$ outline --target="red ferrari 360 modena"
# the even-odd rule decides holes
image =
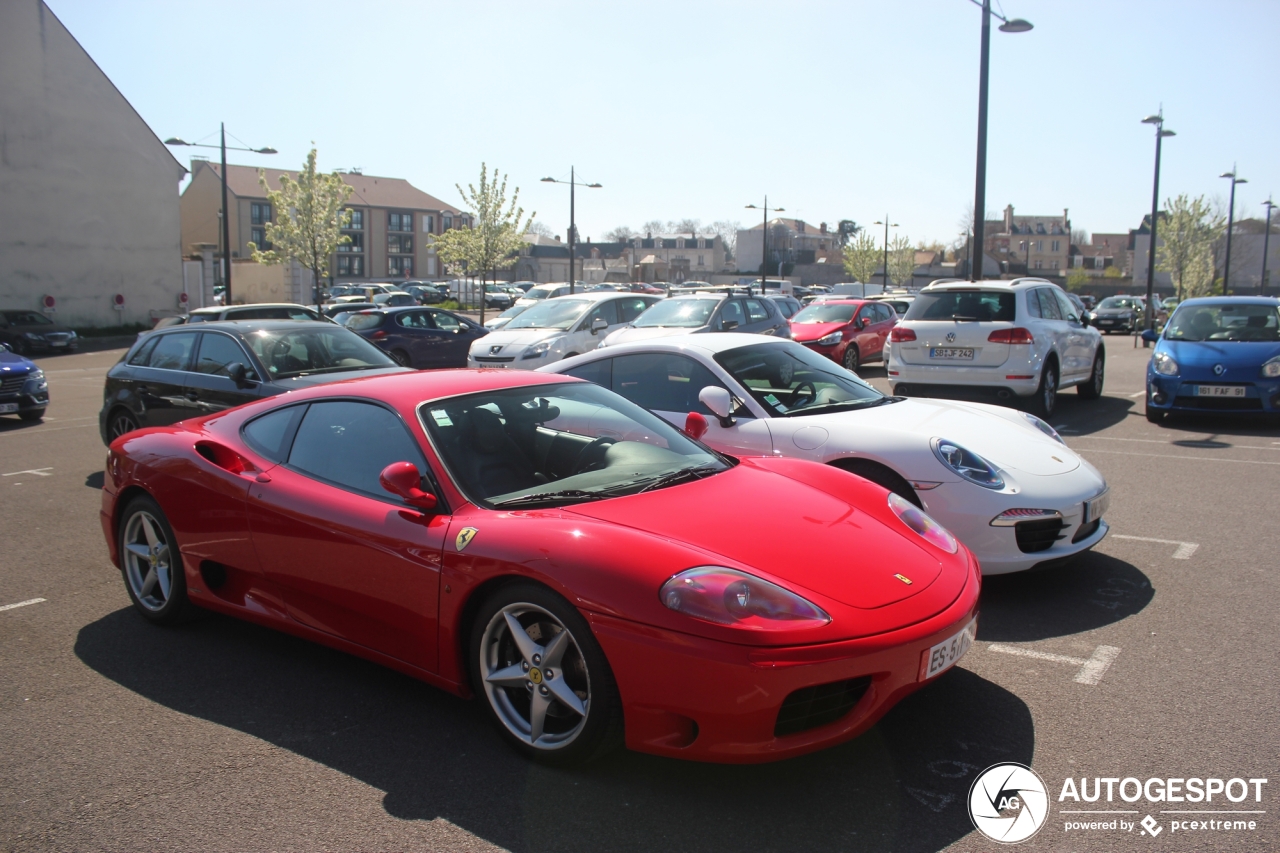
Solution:
[[[563,764],[585,760],[621,742],[641,752],[708,761],[758,762],[796,755],[854,738],[905,696],[954,664],[973,639],[980,578],[973,555],[919,508],[850,473],[795,459],[726,457],[695,441],[701,415],[691,415],[687,434],[606,389],[568,377],[524,371],[458,371],[388,375],[319,386],[173,425],[130,433],[111,444],[100,515],[107,542],[137,611],[158,624],[179,622],[197,606],[270,626],[374,660],[458,694],[477,695],[502,734],[528,755]]]

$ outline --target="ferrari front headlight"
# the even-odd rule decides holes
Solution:
[[[660,599],[666,607],[696,619],[717,624],[752,630],[782,630],[803,627],[818,627],[828,624],[832,619],[822,609],[789,590],[743,571],[717,566],[702,566],[680,572],[664,583],[660,591]]]

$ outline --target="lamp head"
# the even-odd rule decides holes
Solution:
[[[541,182],[550,182],[554,183],[558,181],[557,180],[551,177],[545,177],[541,179],[540,178]]]
[[[753,204],[749,204],[745,206],[745,208],[750,209],[759,209],[759,207]]]
[[[1220,174],[1219,178],[1226,178],[1235,179],[1235,172],[1227,172]]]
[[[266,154],[275,154],[279,152],[272,147],[270,146],[257,149],[255,153]]]
[[[586,187],[591,188],[602,188],[602,184],[598,183],[590,183],[592,184],[587,184]]]
[[[163,142],[167,145],[178,145],[185,146],[190,144],[180,138],[176,137],[171,137]]]
[[[1171,130],[1163,129],[1163,128],[1159,130],[1159,137],[1169,137],[1176,136],[1176,132]]]
[[[1163,121],[1162,114],[1154,114],[1142,119],[1142,123],[1153,124],[1160,125]]]
[[[1014,18],[1007,21],[998,27],[1000,31],[1008,33],[1020,33],[1032,30],[1033,26],[1030,22],[1020,18]]]

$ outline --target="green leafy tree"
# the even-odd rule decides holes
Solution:
[[[465,208],[472,214],[472,228],[452,229],[435,238],[434,247],[442,262],[453,269],[481,277],[481,282],[492,280],[496,271],[514,266],[520,250],[527,242],[524,237],[530,223],[537,216],[534,212],[525,217],[523,209],[518,206],[519,189],[515,187],[510,203],[507,203],[507,177],[495,169],[491,175],[483,162],[479,187],[469,184],[466,190],[456,184]],[[484,323],[484,299],[480,299],[481,323]]]
[[[258,174],[271,206],[272,220],[265,224],[265,237],[271,248],[263,252],[252,241],[247,245],[255,262],[272,265],[295,261],[313,273],[314,299],[318,305],[321,282],[328,277],[330,259],[339,246],[350,242],[350,238],[340,232],[349,224],[351,213],[343,207],[353,190],[337,173],[324,174],[317,171],[317,151],[313,146],[296,180],[285,174],[280,175],[278,191],[271,189],[262,170]]]
[[[1088,284],[1090,278],[1086,271],[1081,267],[1072,267],[1068,272],[1066,278],[1067,288],[1072,291],[1076,291]]]
[[[873,236],[863,229],[855,233],[843,249],[844,269],[856,281],[866,283],[872,278],[881,261],[882,253]]]
[[[1157,227],[1157,270],[1169,273],[1176,287],[1179,300],[1211,294],[1214,290],[1215,245],[1225,232],[1224,217],[1215,211],[1202,195],[1192,199],[1185,193],[1166,201],[1166,210]]]
[[[893,238],[889,245],[889,274],[892,281],[900,285],[911,281],[916,265],[916,249],[909,238],[900,235]]]

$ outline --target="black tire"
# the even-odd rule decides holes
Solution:
[[[110,413],[107,423],[107,439],[109,443],[121,436],[141,428],[135,416],[126,408],[120,407]]]
[[[566,354],[563,358],[566,359],[574,357],[578,355],[579,354],[575,352],[571,352]]]
[[[19,416],[22,421],[31,422],[40,421],[44,417],[46,409],[41,409],[29,410],[19,412]]]
[[[1055,411],[1058,392],[1058,373],[1056,361],[1050,360],[1044,367],[1036,393],[1031,402],[1033,412],[1046,420],[1051,417]]]
[[[403,367],[411,367],[411,360],[407,352],[401,349],[397,349],[390,352],[389,354],[396,363]]]
[[[31,352],[31,345],[21,338],[17,338],[13,345],[15,353],[22,356],[28,356]]]
[[[585,763],[620,747],[623,742],[623,723],[620,697],[608,661],[581,614],[565,599],[546,587],[525,580],[499,588],[481,605],[472,624],[468,646],[469,671],[473,688],[499,732],[515,749],[529,758],[563,767]],[[554,639],[566,631],[569,636],[561,650],[562,667],[542,665],[541,655],[555,645]],[[546,697],[542,733],[531,741],[536,694]],[[508,620],[508,615],[527,631],[525,638],[533,644],[528,655],[518,648]],[[577,698],[581,714],[558,696],[567,687],[566,698]],[[515,684],[498,685],[492,680],[504,672]],[[537,680],[528,674],[537,671]],[[552,640],[542,640],[550,632]]]
[[[857,346],[853,343],[849,343],[842,358],[842,366],[851,372],[856,372],[860,366],[860,354]]]
[[[1155,424],[1162,424],[1166,417],[1167,413],[1157,410],[1155,410],[1148,406],[1145,411],[1145,416],[1148,422]]]
[[[180,549],[167,519],[157,503],[150,496],[140,495],[129,502],[119,517],[117,540],[121,569],[127,592],[136,609],[148,620],[161,625],[174,625],[188,621],[196,611],[189,599]]]
[[[1091,371],[1090,378],[1087,382],[1077,386],[1077,393],[1082,399],[1091,400],[1097,399],[1102,396],[1105,377],[1105,354],[1101,346],[1095,356]]]
[[[896,494],[923,509],[923,505],[916,492],[907,480],[891,469],[879,463],[864,459],[845,459],[835,461],[833,465],[877,484]]]

